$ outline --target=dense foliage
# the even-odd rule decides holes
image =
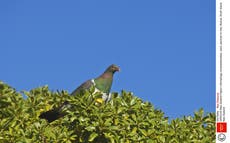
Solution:
[[[186,116],[169,121],[161,110],[154,109],[154,106],[148,102],[144,102],[139,98],[133,95],[132,93],[123,91],[119,94],[117,93],[113,93],[113,99],[108,103],[104,103],[100,98],[100,93],[92,95],[94,89],[85,92],[84,95],[71,96],[70,97],[66,91],[56,92],[51,92],[47,86],[34,89],[28,92],[24,91],[19,93],[9,86],[1,82],[0,83],[0,143],[13,143],[17,142],[24,143],[40,143],[61,142],[65,143],[78,142],[87,142],[104,143],[108,142],[115,143],[131,143],[135,142],[152,143],[207,143],[214,142],[215,138],[215,113],[206,113],[201,109],[195,112],[193,116]],[[69,113],[64,117],[49,124],[45,119],[39,119],[40,113],[60,105],[66,100],[70,102],[72,106],[65,111]],[[23,98],[23,96],[27,96],[27,98]]]

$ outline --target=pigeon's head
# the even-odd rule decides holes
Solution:
[[[111,65],[107,68],[105,72],[109,72],[116,73],[114,72],[120,71],[120,69],[117,65],[113,64]]]

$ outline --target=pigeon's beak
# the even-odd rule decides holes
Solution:
[[[120,71],[120,67],[113,64],[113,65],[110,66],[112,71],[115,72],[119,71],[118,72]]]
[[[118,67],[117,66],[116,71],[120,72],[120,68]]]

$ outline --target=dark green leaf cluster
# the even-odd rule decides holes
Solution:
[[[51,92],[47,86],[34,89],[28,92],[24,91],[21,93],[16,92],[15,90],[4,83],[0,82],[0,142],[7,143],[21,142],[24,143],[33,143],[37,142],[41,143],[60,142],[66,143],[79,142],[88,143],[86,142],[103,143],[131,143],[135,142],[146,143],[206,143],[214,142],[215,138],[215,113],[206,113],[201,109],[195,112],[193,116],[186,116],[169,121],[161,110],[155,109],[153,105],[148,102],[144,102],[139,98],[135,96],[130,92],[112,93],[113,98],[109,103],[99,102],[102,94],[98,93],[94,94],[94,89],[85,92],[75,96],[70,96],[66,91],[56,92]],[[64,101],[68,101],[71,106],[65,108],[66,116],[49,124],[45,119],[39,119],[39,115],[43,112],[52,109],[61,105]],[[24,99],[22,95],[27,96],[28,97]]]

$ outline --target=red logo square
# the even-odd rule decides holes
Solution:
[[[217,126],[217,132],[227,132],[227,123],[225,122],[218,122],[216,128]]]

